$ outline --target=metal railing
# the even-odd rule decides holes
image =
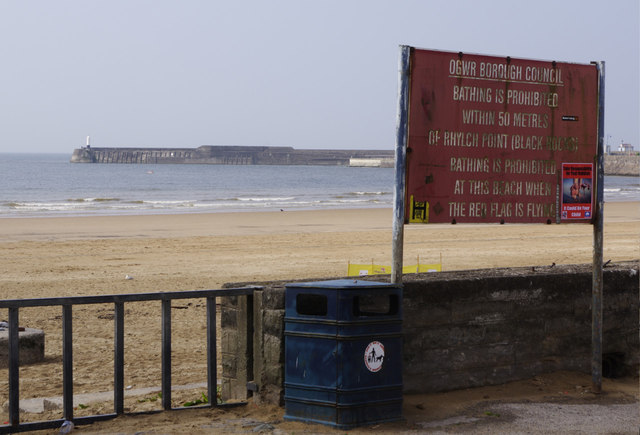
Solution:
[[[9,425],[0,425],[0,434],[55,428],[59,427],[66,421],[71,421],[75,424],[88,424],[98,421],[111,419],[124,414],[124,319],[125,315],[124,304],[130,302],[153,301],[161,301],[162,340],[161,351],[161,374],[162,410],[150,411],[156,412],[217,406],[216,298],[228,296],[246,296],[252,306],[253,291],[261,287],[244,287],[230,289],[183,291],[151,293],[29,299],[0,300],[0,309],[8,309],[9,326],[8,355],[9,398],[8,403]],[[63,419],[36,422],[20,423],[19,392],[19,311],[22,307],[62,306],[63,402]],[[74,305],[114,303],[114,413],[78,417],[74,418],[73,395],[73,350],[72,309]],[[207,383],[209,403],[204,406],[171,408],[171,301],[175,299],[193,299],[206,297],[207,349]],[[127,413],[127,415],[148,414],[149,411]],[[251,331],[254,325],[248,325],[247,331]]]

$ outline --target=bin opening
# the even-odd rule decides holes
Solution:
[[[394,294],[375,295],[359,295],[354,297],[353,302],[353,312],[354,316],[370,316],[395,315],[398,313],[399,305],[399,301],[398,296]]]
[[[296,300],[296,310],[299,315],[327,316],[327,296],[315,294],[301,294],[303,293],[297,295]]]

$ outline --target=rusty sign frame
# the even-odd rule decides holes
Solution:
[[[558,116],[561,123],[581,123],[586,131],[583,135],[574,140],[574,136],[565,136],[567,145],[573,143],[575,152],[579,148],[578,143],[593,147],[593,155],[589,149],[572,159],[562,154],[559,162],[545,165],[543,157],[541,165],[551,177],[540,183],[540,191],[544,191],[546,197],[555,196],[555,207],[549,206],[547,214],[540,219],[516,219],[511,221],[528,223],[541,222],[586,222],[593,225],[592,337],[592,390],[600,393],[602,382],[602,289],[603,245],[603,202],[604,100],[604,77],[605,63],[601,61],[588,64],[561,64],[584,69],[593,67],[593,90],[589,85],[581,84],[584,101],[585,88],[594,107],[578,107],[583,110],[575,113],[573,108],[565,113],[556,113],[552,110],[559,107],[559,93],[555,91],[561,80],[557,72],[558,62],[553,61],[545,68],[547,76],[535,83],[525,83],[533,86],[533,90],[523,92],[523,98],[537,98],[538,103],[544,110],[529,110],[524,127],[539,127],[547,133],[549,122],[553,124]],[[412,62],[416,49],[409,46],[400,46],[395,158],[396,162],[392,243],[392,260],[391,283],[402,283],[404,225],[411,220],[429,222],[429,201],[417,201],[414,197],[409,200],[407,155],[416,153],[411,146],[412,142],[410,125],[412,107],[414,112],[423,110],[422,119],[430,121],[442,107],[434,103],[435,88],[428,89],[420,95],[420,101],[416,102],[416,89],[412,89]],[[452,59],[458,57],[459,62],[449,63],[454,66],[448,78],[456,80],[460,89],[473,93],[474,97],[456,98],[455,89],[450,86],[447,90],[455,95],[451,99],[485,103],[497,102],[488,100],[487,89],[491,89],[497,99],[498,87],[464,86],[461,79],[468,78],[502,82],[508,91],[510,83],[519,79],[517,67],[528,64],[541,65],[543,61],[514,60],[510,57],[500,58],[494,56],[472,55],[477,61],[502,59],[501,62],[487,62],[493,69],[483,77],[474,69],[477,65],[467,64],[467,71],[461,61],[466,56],[462,53],[435,52],[431,50],[421,50],[445,55]],[[465,149],[479,147],[480,134],[491,133],[491,128],[495,123],[495,118],[482,118],[491,115],[489,110],[472,109],[471,116],[476,116],[476,124],[482,127],[490,125],[489,131],[485,128],[456,131],[450,130],[449,143],[444,144],[444,131],[434,128],[422,132],[424,147],[443,145],[439,149],[448,146]],[[567,214],[571,209],[562,207],[565,201],[560,199],[564,193],[563,164],[573,164],[580,170],[586,169],[583,165],[590,165],[587,171],[591,188],[589,206],[581,208],[582,213],[575,218]],[[481,179],[476,194],[485,195],[492,185],[508,182],[508,177],[502,177],[503,167],[496,168],[496,159],[501,159],[505,154],[493,154],[486,158],[486,154],[475,155],[471,165],[463,168],[465,172],[497,172],[501,175]],[[423,167],[428,169],[419,175],[427,186],[434,180],[434,172],[441,171],[448,161],[426,162]],[[480,209],[470,220],[464,214],[460,222],[487,222],[486,217],[490,214],[489,208]],[[532,139],[528,151],[544,150],[544,139]],[[514,196],[502,189],[504,204],[512,201]],[[454,187],[439,197],[445,200],[460,183],[454,179]],[[504,218],[495,214],[489,222],[506,223]],[[535,91],[535,85],[547,85],[550,92]],[[422,209],[416,220],[415,203],[421,203]],[[456,223],[456,219],[446,219],[438,221]],[[556,130],[553,126],[549,137],[554,138]],[[584,180],[579,178],[577,189]],[[551,116],[544,112],[551,108]],[[571,190],[571,184],[567,183],[567,190]],[[515,142],[511,136],[512,150]],[[531,158],[531,152],[523,158]],[[422,124],[429,127],[429,121]],[[506,145],[508,137],[503,137]],[[464,152],[457,155],[464,157]],[[438,192],[430,194],[438,196]]]

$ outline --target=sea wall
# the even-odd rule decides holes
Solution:
[[[569,265],[564,266],[445,272],[404,276],[403,288],[403,367],[404,389],[405,393],[427,393],[504,383],[558,370],[574,370],[589,373],[591,365],[591,265]],[[255,388],[258,399],[279,404],[282,399],[284,376],[284,326],[285,282],[280,282],[257,283],[265,288],[256,292],[250,308],[238,298],[226,298],[222,303],[223,394],[230,391],[247,394],[247,381]],[[605,376],[615,376],[636,369],[640,360],[640,343],[638,333],[638,262],[627,262],[608,266],[604,269],[603,324],[603,372]],[[249,340],[240,339],[246,332],[237,329],[246,324],[247,316],[253,316],[255,328]],[[389,276],[375,276],[373,280],[388,281]],[[235,283],[230,287],[246,285]]]
[[[224,146],[202,146],[197,148],[102,148],[86,147],[74,150],[71,159],[72,163],[176,164],[273,165],[328,165],[349,166],[352,159],[360,163],[367,162],[369,166],[377,166],[388,165],[389,160],[393,160],[394,152],[390,150],[299,150],[289,147]]]
[[[229,146],[212,146],[206,145],[195,148],[121,148],[117,147],[103,148],[85,147],[74,150],[71,159],[71,163],[108,163],[131,164],[204,164],[245,165],[326,165],[380,167],[394,167],[394,150],[297,150],[291,147]],[[615,175],[636,176],[640,175],[640,155],[607,154],[604,158],[604,170],[606,175]]]

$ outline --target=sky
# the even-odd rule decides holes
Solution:
[[[605,142],[615,148],[622,140],[640,149],[640,34],[640,0],[540,0],[532,1],[510,0],[333,0],[315,1],[293,0],[179,0],[0,0],[0,152],[69,153],[85,144],[88,135],[93,147],[196,147],[202,145],[249,145],[290,146],[301,149],[394,149],[397,108],[399,46],[578,63],[605,60]]]

